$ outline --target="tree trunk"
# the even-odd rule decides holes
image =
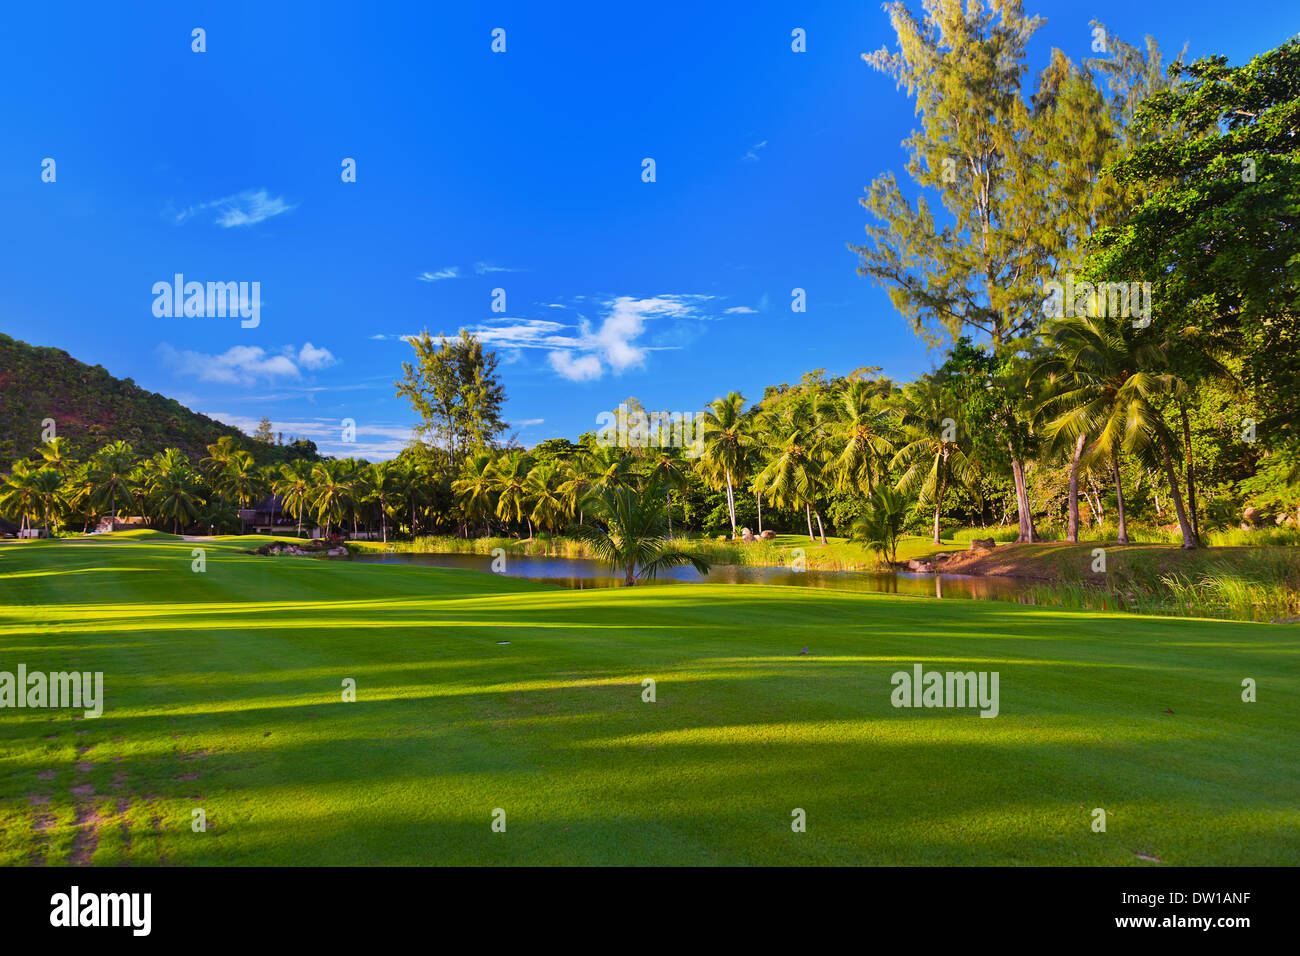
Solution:
[[[758,511],[758,531],[761,538],[763,529],[762,526],[762,515],[761,510],[762,506],[761,495],[756,491],[756,499]]]
[[[1035,542],[1039,540],[1033,524],[1031,505],[1029,499],[1024,473],[1023,464],[1015,453],[1012,443],[1008,441],[1008,448],[1011,453],[1011,463],[1015,488],[1016,492],[1019,530],[1017,542]]]
[[[1183,431],[1184,445],[1186,457],[1186,474],[1188,489],[1188,504],[1192,529],[1198,543],[1200,543],[1200,534],[1194,473],[1190,425],[1186,407],[1183,403],[1179,402]]]
[[[725,469],[727,499],[732,535],[733,540],[736,534],[736,526],[735,509],[731,475],[729,469]]]
[[[821,545],[824,547],[826,544],[826,540],[821,516],[819,510],[816,513],[819,536]]]
[[[1126,514],[1118,458],[1118,449],[1113,449],[1111,463],[1117,501],[1117,544],[1128,544],[1129,540],[1127,535]]]
[[[943,488],[941,483],[939,493],[936,497],[933,528],[933,543],[937,545],[941,544],[941,530],[940,525]]]
[[[1077,544],[1079,532],[1079,464],[1087,439],[1086,433],[1081,433],[1077,440],[1072,459],[1069,486],[1069,512],[1067,537],[1069,542]]]
[[[811,514],[810,506],[806,503],[806,513],[808,528],[808,535],[811,541],[815,538],[812,527]]]
[[[1167,475],[1183,540],[1182,548],[1187,549],[1194,549],[1198,546],[1196,538],[1187,517],[1171,455],[1167,444],[1162,436],[1160,440],[1160,446]]]
[[[672,537],[672,507],[671,492],[669,489],[665,489],[665,495],[667,507],[669,537]]]

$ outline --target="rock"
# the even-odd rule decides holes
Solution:
[[[742,539],[744,543],[752,543],[755,539],[749,528],[742,528]]]
[[[972,539],[969,548],[970,551],[982,551],[993,550],[996,546],[996,542],[991,538],[986,539]]]
[[[928,573],[932,573],[934,570],[933,564],[927,560],[909,559],[907,566],[909,570],[917,572]]]
[[[1263,516],[1259,509],[1252,507],[1247,507],[1243,513],[1243,518],[1246,526],[1252,527],[1260,523]]]
[[[772,540],[776,538],[776,533],[769,529],[761,532],[759,536],[761,540]]]

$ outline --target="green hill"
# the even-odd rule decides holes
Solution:
[[[168,447],[178,447],[193,458],[203,457],[205,446],[227,435],[263,461],[276,457],[274,448],[256,441],[237,429],[190,410],[173,399],[140,388],[129,378],[119,380],[99,365],[89,366],[60,349],[32,346],[0,332],[0,465],[32,454],[42,441],[42,420],[54,418],[58,435],[66,439],[78,458],[114,440],[128,441],[137,453],[149,455]]]

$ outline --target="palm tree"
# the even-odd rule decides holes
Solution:
[[[189,460],[179,449],[169,448],[145,462],[141,470],[143,488],[151,509],[162,518],[170,518],[173,522],[173,532],[178,533],[181,522],[189,524],[197,514],[202,499],[198,497],[199,484]]]
[[[876,484],[880,481],[887,456],[892,456],[896,451],[891,435],[895,416],[891,410],[881,407],[880,401],[887,387],[884,383],[855,379],[847,383],[834,397],[827,429],[831,456],[829,466],[838,490],[856,490],[871,498]]]
[[[341,521],[349,504],[350,488],[348,482],[349,475],[345,462],[333,459],[328,459],[315,464],[312,471],[313,488],[310,503],[317,523],[325,525],[325,537],[329,537],[334,523]]]
[[[374,490],[371,481],[372,475],[367,462],[350,458],[345,460],[347,468],[347,477],[349,510],[352,518],[354,537],[357,533],[358,516],[362,505],[372,498]]]
[[[522,451],[514,450],[502,456],[494,463],[492,489],[497,498],[496,516],[504,522],[516,522],[527,521],[529,529],[529,538],[534,537],[530,510],[527,506],[529,500],[525,482],[532,465],[532,459]]]
[[[705,409],[703,421],[703,437],[702,474],[715,480],[720,477],[725,487],[732,534],[733,539],[736,533],[736,520],[734,486],[743,479],[742,470],[745,463],[745,451],[751,440],[742,411],[745,401],[743,394],[732,391],[724,398],[716,399]]]
[[[217,474],[215,486],[224,498],[232,501],[240,508],[246,508],[265,493],[266,489],[264,480],[251,453],[236,449],[227,461],[224,469]]]
[[[135,476],[137,465],[131,445],[120,440],[105,446],[92,456],[88,475],[92,499],[96,504],[97,510],[101,510],[106,502],[109,519],[116,518],[118,501],[124,499],[128,502],[132,501],[136,486]]]
[[[672,547],[666,537],[665,501],[661,496],[661,489],[650,481],[643,490],[626,486],[607,486],[594,491],[587,500],[587,510],[605,524],[604,528],[584,524],[571,526],[569,532],[574,538],[587,544],[597,556],[615,571],[623,573],[625,586],[634,586],[639,579],[654,579],[661,570],[689,564],[702,574],[709,573],[709,564],[701,557]]]
[[[812,520],[816,496],[824,466],[822,456],[824,437],[816,413],[816,405],[807,398],[797,397],[783,405],[775,414],[766,417],[763,435],[767,464],[755,479],[754,484],[759,493],[779,507],[795,510],[803,506],[807,518],[809,538],[814,539]],[[821,544],[825,544],[824,528],[817,509],[818,526],[821,532]]]
[[[65,437],[54,437],[38,449],[46,465],[60,475],[65,477],[72,472],[77,463],[71,458]]]
[[[626,485],[632,480],[632,458],[617,446],[595,447],[582,459],[591,485],[595,487],[621,487]]]
[[[220,476],[224,474],[231,461],[239,450],[232,437],[227,435],[222,437],[215,443],[207,445],[208,456],[200,460],[200,467],[206,471],[214,488],[220,493],[218,487]]]
[[[669,536],[672,536],[672,491],[684,488],[687,482],[687,474],[683,464],[682,453],[678,448],[662,445],[649,451],[648,463],[649,467],[648,475],[650,481],[661,486],[664,490],[667,515]]]
[[[1121,452],[1137,455],[1149,467],[1163,467],[1172,495],[1185,549],[1196,548],[1197,540],[1188,520],[1173,463],[1172,450],[1178,443],[1156,405],[1166,398],[1182,398],[1189,389],[1179,377],[1156,370],[1166,367],[1163,348],[1150,335],[1131,340],[1131,331],[1123,322],[1087,315],[1056,319],[1046,332],[1055,352],[1039,363],[1039,375],[1060,382],[1058,391],[1039,407],[1050,419],[1045,431],[1051,438],[1061,434],[1076,442],[1079,434],[1096,435],[1092,440],[1093,458],[1104,454],[1109,458],[1116,489],[1120,544],[1128,543],[1122,485],[1118,464]]]
[[[563,479],[559,487],[560,492],[564,497],[569,516],[577,515],[579,525],[586,520],[582,505],[593,485],[593,480],[590,473],[591,468],[586,455],[581,453],[576,457],[563,465]]]
[[[313,489],[312,464],[304,459],[297,459],[280,465],[278,476],[271,481],[271,493],[280,498],[282,508],[297,519],[297,537],[302,537],[302,520],[304,512],[308,509]]]
[[[495,486],[494,458],[489,454],[481,452],[472,456],[463,464],[460,476],[451,486],[457,501],[467,516],[467,522],[481,517],[484,521],[485,533],[491,535],[489,518],[493,508],[492,498]]]
[[[876,552],[882,562],[893,564],[896,560],[897,541],[901,534],[906,515],[906,500],[895,490],[885,484],[877,488],[863,515],[853,524],[850,536],[850,541],[861,541]]]
[[[904,389],[905,410],[902,423],[907,432],[904,444],[891,460],[891,468],[902,468],[903,472],[897,483],[898,490],[904,493],[918,493],[918,505],[934,504],[933,544],[941,544],[941,514],[944,497],[950,485],[969,486],[974,476],[974,468],[957,439],[951,397],[934,381],[924,377]],[[946,418],[953,424],[945,424]]]
[[[369,492],[369,499],[378,505],[381,518],[382,540],[387,543],[387,531],[386,518],[389,510],[400,498],[400,475],[390,462],[378,462],[369,466],[368,484]]]
[[[63,478],[55,468],[46,467],[37,471],[32,480],[32,486],[41,504],[44,523],[47,533],[53,535],[55,530],[54,509],[63,507],[67,504],[62,494]]]
[[[562,471],[555,461],[547,461],[538,464],[529,471],[524,482],[524,493],[533,506],[529,518],[545,529],[554,532],[564,525],[568,515],[564,494],[560,490],[563,479]]]
[[[18,459],[13,464],[11,472],[5,479],[4,485],[0,492],[0,503],[8,512],[20,514],[20,528],[25,530],[29,527],[28,516],[31,512],[35,511],[40,503],[40,494],[36,485],[37,470],[28,459]]]
[[[421,502],[427,500],[427,489],[428,475],[425,466],[411,455],[404,454],[395,460],[401,497],[410,510],[410,532],[413,540],[417,533],[416,523],[417,505]]]

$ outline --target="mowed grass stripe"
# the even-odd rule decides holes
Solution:
[[[191,542],[142,534],[129,543],[32,542],[0,545],[0,670],[104,670],[108,708],[100,720],[78,720],[68,711],[0,711],[0,863],[69,863],[88,829],[96,829],[94,864],[812,864],[1156,864],[1300,863],[1300,772],[1293,757],[1300,706],[1296,628],[1212,621],[1141,618],[1010,605],[780,587],[701,585],[574,591],[477,572],[244,555],[261,538]],[[1001,716],[983,720],[972,710],[904,710],[891,707],[889,675],[919,662],[935,670],[1000,671]],[[205,834],[190,831],[191,809],[202,806],[214,826]],[[1241,702],[1241,678],[1258,680],[1259,702]],[[808,811],[808,833],[790,832],[793,808]],[[1090,831],[1092,808],[1108,810],[1107,833]],[[191,548],[206,549],[207,572],[191,572]],[[657,680],[657,703],[642,703],[642,679]],[[358,702],[342,703],[340,683],[357,680]],[[507,833],[491,832],[491,812],[506,809]]]

